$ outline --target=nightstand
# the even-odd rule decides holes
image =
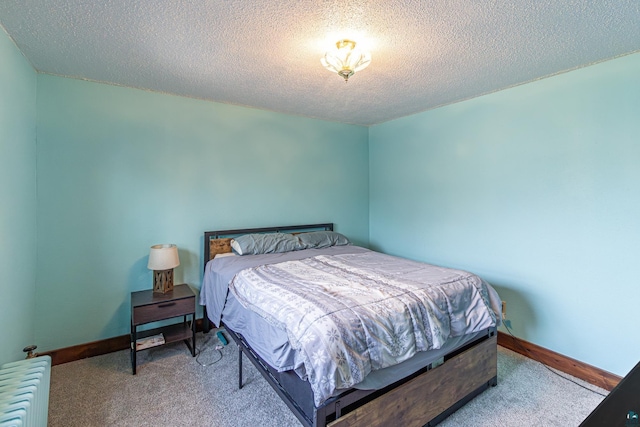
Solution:
[[[162,333],[164,337],[164,344],[183,340],[191,352],[192,356],[196,357],[195,318],[196,305],[195,300],[195,295],[188,285],[182,284],[174,287],[172,291],[165,294],[155,293],[151,290],[140,291],[131,293],[131,354],[132,374],[136,375],[136,355],[139,350],[136,349],[136,343],[138,339],[152,336]],[[137,329],[140,325],[181,316],[183,316],[182,322],[138,333]],[[191,316],[191,325],[187,321],[187,316]]]

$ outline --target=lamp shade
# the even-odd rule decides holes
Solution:
[[[159,245],[155,245],[150,248],[150,251],[148,264],[148,268],[152,270],[165,270],[172,269],[180,265],[179,260],[177,247],[173,244],[161,244]]]

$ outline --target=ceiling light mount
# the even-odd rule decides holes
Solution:
[[[356,72],[365,68],[371,63],[371,57],[370,53],[356,49],[356,42],[348,39],[341,39],[336,44],[336,48],[328,51],[325,54],[321,59],[321,63],[326,69],[339,75],[344,78],[345,82]]]

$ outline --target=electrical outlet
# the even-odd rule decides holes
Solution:
[[[506,312],[507,305],[506,301],[503,300],[502,303],[502,320],[506,320],[507,319]]]

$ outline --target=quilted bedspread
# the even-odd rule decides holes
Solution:
[[[439,348],[450,337],[476,332],[496,325],[496,316],[490,306],[486,283],[478,277],[465,271],[449,269],[372,252],[321,256],[244,269],[233,278],[229,288],[243,306],[255,312],[273,325],[286,331],[292,346],[301,359],[299,375],[310,382],[317,407],[339,389],[347,389],[360,382],[372,371],[403,362],[418,352]]]

